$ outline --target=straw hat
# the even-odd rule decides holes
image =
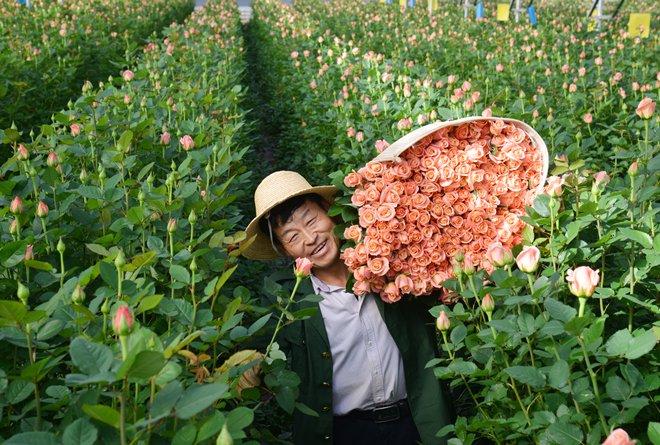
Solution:
[[[311,193],[317,194],[332,203],[334,194],[338,191],[335,186],[311,186],[307,180],[297,172],[289,171],[277,171],[264,178],[258,186],[254,194],[255,210],[256,216],[246,228],[246,240],[241,243],[242,254],[247,258],[259,260],[277,259],[280,255],[274,250],[269,236],[261,231],[259,224],[260,219],[268,214],[268,212],[276,206],[293,197]]]

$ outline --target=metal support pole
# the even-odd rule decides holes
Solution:
[[[464,10],[464,18],[467,19],[468,17],[468,13],[470,6],[470,0],[464,0],[463,6]]]
[[[522,10],[522,0],[516,0],[515,19],[516,23],[518,23],[520,19],[520,14]]]
[[[603,0],[598,0],[597,9],[597,28],[600,32],[602,23],[603,17]]]

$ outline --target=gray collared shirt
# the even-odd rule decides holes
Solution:
[[[343,287],[330,285],[311,274],[311,280],[315,293],[323,297],[319,304],[328,337],[332,357],[333,375],[332,389],[333,393],[333,414],[338,415],[346,414],[354,409],[368,409],[407,398],[403,362],[399,351],[381,316],[373,294],[358,298],[352,293],[346,291]]]

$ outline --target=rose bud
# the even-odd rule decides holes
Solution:
[[[304,278],[310,275],[313,264],[308,258],[300,258],[300,257],[295,260],[294,275],[298,278]]]
[[[23,212],[24,208],[23,202],[21,198],[19,196],[15,196],[11,202],[10,205],[10,212],[15,215],[20,214]]]
[[[162,133],[160,137],[160,143],[163,145],[167,145],[170,143],[171,137],[170,133],[166,131]]]
[[[609,176],[605,171],[601,171],[594,174],[594,182],[592,186],[592,194],[598,194],[604,189],[606,184],[608,184],[611,178]]]
[[[518,255],[515,260],[518,267],[522,272],[529,273],[534,273],[538,268],[540,257],[540,252],[538,248],[534,246],[526,246]]]
[[[30,295],[29,289],[19,281],[18,280],[17,287],[17,296],[20,301],[26,306],[28,305],[29,293]]]
[[[486,294],[482,300],[481,305],[482,310],[487,313],[490,317],[494,309],[495,305],[494,301],[490,295],[491,294]]]
[[[472,261],[469,257],[465,257],[462,268],[463,273],[464,273],[469,276],[473,275],[476,271],[475,265],[474,265]]]
[[[654,101],[648,97],[646,97],[641,100],[636,109],[636,113],[640,118],[645,119],[649,119],[653,116],[655,109],[656,105]]]
[[[192,209],[189,215],[188,220],[191,225],[194,225],[197,221],[197,216],[194,210],[195,209]]]
[[[46,203],[42,201],[39,201],[39,202],[36,209],[36,215],[40,218],[44,218],[48,215],[49,211],[49,209]]]
[[[88,178],[88,174],[86,170],[84,168],[80,170],[79,178],[82,184],[85,184]]]
[[[618,429],[613,430],[610,434],[602,444],[603,445],[635,445],[638,441],[631,439],[626,431],[620,428],[616,428]]]
[[[29,152],[27,148],[22,144],[19,144],[17,151],[16,156],[18,160],[25,161],[29,159]]]
[[[71,296],[72,302],[77,305],[80,305],[84,302],[85,298],[85,293],[82,287],[78,284],[74,289]]]
[[[193,138],[189,135],[183,135],[185,136],[181,137],[179,141],[182,147],[185,151],[189,151],[190,149],[194,148],[195,144]]]
[[[24,256],[24,260],[27,261],[31,260],[34,258],[33,249],[33,244],[28,244],[26,247],[25,253]]]
[[[578,297],[591,297],[600,281],[599,272],[598,270],[594,270],[586,266],[580,266],[573,270],[567,270],[566,280],[569,284],[569,288],[572,294]]]
[[[167,232],[169,233],[173,233],[176,231],[178,224],[177,225],[177,220],[174,218],[170,218],[167,224]]]
[[[17,235],[18,233],[19,227],[19,223],[17,219],[15,217],[10,224],[9,229],[11,235]]]
[[[70,129],[71,135],[75,137],[76,136],[80,134],[81,130],[81,126],[78,124],[76,123],[74,123],[70,125]]]
[[[57,155],[54,151],[50,151],[47,157],[46,164],[50,167],[56,168],[59,164],[59,159]]]
[[[438,330],[444,332],[450,329],[450,321],[445,311],[441,311],[436,321],[436,326]]]
[[[101,313],[105,315],[109,314],[110,310],[110,303],[109,299],[106,298],[103,303],[100,310],[101,310]]]
[[[114,264],[117,269],[121,269],[122,267],[126,265],[126,258],[124,252],[120,249],[117,254],[117,255],[114,260]]]
[[[125,80],[123,81],[130,82],[134,77],[134,73],[130,70],[126,70],[122,72],[122,78]]]
[[[115,333],[120,336],[124,336],[130,334],[133,328],[134,324],[133,314],[130,309],[127,305],[121,305],[117,310],[113,318],[112,323],[113,329]]]
[[[505,247],[499,242],[493,242],[488,248],[486,254],[487,258],[493,266],[498,267],[503,267],[507,266],[512,265],[514,261],[513,256],[511,250]]]
[[[638,161],[634,161],[634,163],[633,161],[629,167],[628,172],[628,174],[632,177],[633,177],[637,176],[639,167],[638,165]]]
[[[56,248],[59,253],[62,254],[64,253],[66,247],[61,237],[60,237],[57,244]]]

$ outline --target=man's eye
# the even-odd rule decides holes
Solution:
[[[295,234],[291,236],[289,240],[289,242],[292,242],[296,240],[298,236],[299,235]]]
[[[316,220],[316,218],[311,218],[313,219],[308,220],[307,225],[309,225],[315,222]]]

